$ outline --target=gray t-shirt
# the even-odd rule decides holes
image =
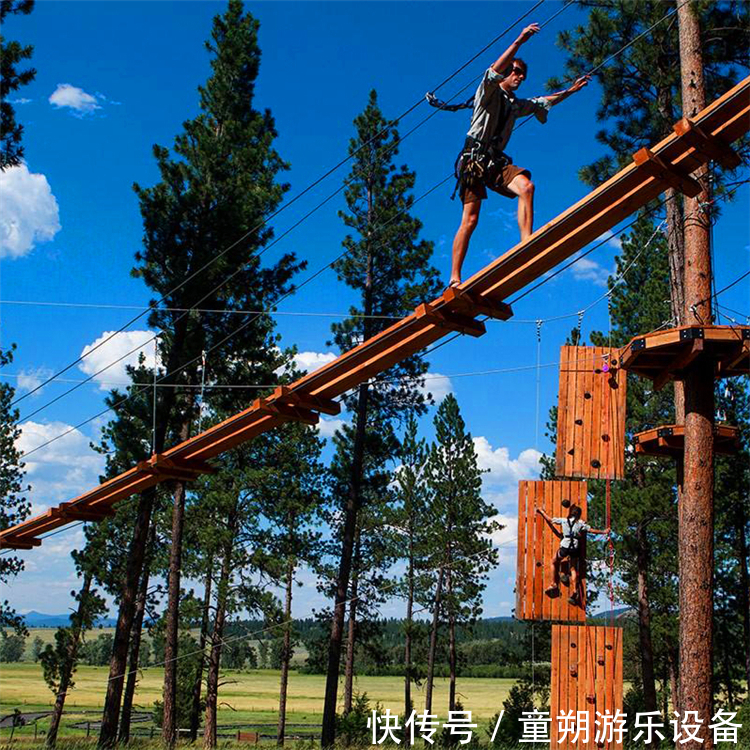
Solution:
[[[487,145],[492,141],[494,146],[501,151],[505,149],[517,118],[532,114],[542,123],[546,122],[551,103],[544,97],[537,97],[530,99],[520,99],[511,92],[506,92],[499,84],[505,77],[489,68],[485,73],[475,95],[473,115],[468,135]]]
[[[584,532],[588,531],[592,528],[588,524],[580,520],[574,521],[568,518],[561,518],[557,517],[552,519],[554,523],[560,525],[563,537],[560,543],[560,547],[574,550],[578,549],[580,540]]]

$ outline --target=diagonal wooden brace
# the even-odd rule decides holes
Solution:
[[[693,339],[690,344],[689,348],[685,349],[670,365],[655,378],[653,382],[655,391],[659,391],[668,382],[675,376],[675,374],[689,366],[704,350],[704,339]]]
[[[724,371],[736,369],[739,366],[743,359],[750,357],[750,341],[743,341],[739,343],[737,348],[725,360],[717,362],[717,374],[722,376]]]
[[[99,521],[107,517],[113,516],[115,512],[114,509],[108,506],[89,507],[77,506],[72,502],[62,503],[58,508],[52,509],[53,516],[57,516],[66,520]]]
[[[697,125],[687,118],[683,118],[673,126],[673,131],[699,154],[706,158],[717,162],[727,169],[734,169],[741,165],[741,159],[734,149],[720,138],[708,135]]]
[[[645,147],[633,154],[633,160],[636,165],[652,177],[663,181],[673,188],[692,198],[696,197],[702,190],[700,183],[674,166],[666,163],[649,149]]]
[[[280,418],[285,421],[298,421],[313,426],[318,424],[319,420],[318,414],[304,407],[275,402],[271,402],[265,398],[260,398],[253,401],[253,409],[262,414],[270,414]]]
[[[146,461],[142,461],[137,464],[137,468],[143,473],[159,477],[163,479],[173,479],[181,481],[192,481],[202,474],[214,474],[217,470],[206,462],[193,460],[173,459],[161,454],[154,454]]]
[[[270,399],[275,404],[281,404],[299,407],[306,409],[313,412],[319,412],[331,415],[336,415],[340,413],[341,409],[341,404],[334,400],[318,397],[303,391],[295,391],[283,384],[275,389]]]
[[[415,311],[415,315],[417,319],[425,319],[436,326],[466,334],[475,337],[483,336],[487,331],[483,323],[465,315],[449,311],[437,310],[428,303],[423,303],[418,306]]]
[[[30,550],[41,545],[42,540],[30,537],[26,538],[10,535],[6,536],[0,536],[0,548],[6,548],[24,550]]]
[[[446,289],[443,293],[442,297],[450,311],[468,315],[473,317],[479,314],[483,314],[495,319],[508,320],[513,314],[511,307],[507,303],[494,301],[488,298],[483,298],[454,286]]]

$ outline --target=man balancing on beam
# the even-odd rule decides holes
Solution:
[[[461,283],[461,270],[471,236],[477,224],[482,201],[487,197],[487,188],[510,198],[518,197],[518,221],[522,241],[531,236],[533,223],[533,201],[534,187],[530,171],[513,165],[512,159],[503,152],[509,140],[517,118],[532,114],[542,123],[546,122],[548,109],[586,86],[591,77],[584,76],[576,80],[568,89],[546,96],[524,99],[516,97],[515,93],[527,75],[527,63],[515,56],[520,47],[541,28],[535,23],[525,27],[519,36],[485,73],[472,101],[464,106],[474,106],[471,124],[463,149],[456,162],[457,185],[463,206],[462,220],[453,243],[450,287]],[[427,98],[430,104],[443,109],[454,110],[464,107],[447,105],[428,93]]]
[[[549,596],[555,596],[559,594],[559,583],[566,585],[570,584],[573,592],[568,601],[573,605],[581,605],[581,599],[579,585],[582,541],[586,533],[601,535],[609,535],[610,529],[600,530],[591,528],[588,524],[580,520],[582,513],[580,506],[571,503],[567,499],[562,501],[563,507],[568,509],[567,518],[556,517],[552,518],[543,509],[536,507],[536,512],[540,514],[550,526],[555,534],[561,538],[559,549],[550,563],[550,570],[552,577],[552,583],[544,592]],[[561,565],[565,558],[569,560],[570,577],[560,571]],[[555,525],[561,526],[561,533],[556,530]]]

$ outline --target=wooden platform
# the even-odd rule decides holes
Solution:
[[[623,747],[619,744],[607,743],[600,744],[595,741],[597,713],[614,715],[617,710],[623,711],[623,632],[621,628],[612,627],[577,625],[552,625],[551,692],[550,696],[551,736],[551,747],[563,750],[597,750]],[[579,711],[588,713],[589,738],[586,743],[581,736],[575,743],[575,733],[561,732],[558,718],[561,712],[567,715],[571,710],[576,716]]]
[[[551,597],[544,592],[551,580],[548,566],[558,549],[560,539],[545,520],[535,511],[538,506],[551,517],[567,517],[568,511],[562,507],[562,500],[567,499],[581,507],[583,520],[587,520],[587,486],[585,482],[575,481],[520,481],[519,486],[517,569],[515,618],[522,620],[585,621],[586,584],[585,580],[586,558],[585,541],[581,553],[579,569],[582,574],[579,590],[582,605],[571,605],[567,599],[573,592],[572,586],[560,584],[559,595]],[[570,571],[565,563],[560,569],[566,574]]]
[[[732,159],[730,144],[750,130],[750,80],[749,76],[696,115],[692,121],[680,121],[674,125],[674,132],[648,150],[639,152],[628,166],[455,289],[451,289],[432,302],[421,304],[412,314],[323,367],[276,392],[220,424],[165,451],[162,457],[185,465],[198,460],[203,466],[208,460],[290,419],[315,425],[319,412],[334,414],[338,407],[333,400],[357,385],[423,349],[453,331],[479,337],[486,331],[483,323],[475,318],[486,315],[506,319],[512,313],[504,300],[569,257],[677,182],[688,193],[696,188],[689,178],[690,173],[713,158]],[[152,469],[163,459],[155,456],[149,465],[139,465],[72,500],[63,514],[58,507],[0,533],[0,547],[28,548],[36,545],[40,535],[70,523],[72,509],[106,515],[114,504],[169,477]]]
[[[680,458],[684,452],[684,425],[666,425],[635,434],[633,440],[636,454],[641,455]],[[729,455],[739,452],[740,446],[739,429],[733,426],[723,425],[715,425],[714,430],[714,453]]]
[[[719,378],[747,375],[750,371],[750,326],[686,326],[653,332],[633,339],[621,353],[622,366],[630,372],[652,379],[656,390],[660,389],[670,380],[682,378],[684,369],[700,357],[710,357],[715,364],[715,376]]]
[[[620,479],[624,477],[625,423],[627,373],[618,365],[619,350],[600,347],[563,346],[561,350],[556,449],[556,476],[569,478]]]

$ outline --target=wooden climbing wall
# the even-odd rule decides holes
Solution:
[[[582,508],[582,520],[587,520],[587,484],[580,481],[520,481],[519,489],[517,575],[515,617],[520,620],[585,621],[586,587],[585,583],[586,553],[585,540],[582,545],[579,569],[581,574],[579,590],[581,604],[572,604],[567,600],[573,591],[571,586],[560,583],[558,596],[551,596],[545,592],[552,579],[549,565],[559,547],[560,539],[549,525],[535,509],[541,508],[551,517],[566,517],[568,512],[562,505],[563,500],[568,500]],[[561,572],[568,574],[569,566],[567,559],[561,567]]]
[[[563,750],[606,750],[623,746],[614,742],[596,742],[598,712],[604,715],[607,711],[613,716],[623,709],[623,686],[622,629],[615,627],[576,625],[552,625],[552,646],[550,712],[551,720],[551,747]],[[571,711],[588,713],[588,741],[584,741],[584,731],[576,738],[576,732],[566,732],[567,726],[557,721],[561,713],[566,714]]]
[[[561,350],[556,453],[556,476],[601,479],[624,479],[625,420],[627,373],[619,365],[619,350],[602,347],[562,346]]]

